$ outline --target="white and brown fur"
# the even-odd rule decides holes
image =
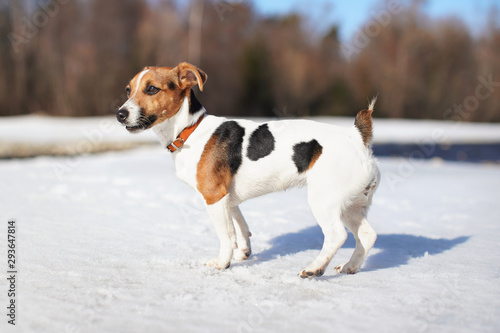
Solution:
[[[228,268],[232,259],[240,260],[247,259],[251,253],[249,228],[237,205],[248,199],[296,186],[308,186],[307,200],[313,214],[324,234],[324,243],[320,253],[299,275],[304,278],[322,275],[330,261],[347,238],[346,226],[353,234],[356,240],[356,247],[350,261],[335,268],[340,273],[357,273],[376,239],[376,234],[366,219],[367,212],[378,184],[380,176],[371,148],[373,99],[367,110],[360,111],[356,117],[355,126],[348,129],[307,120],[280,120],[259,124],[249,120],[229,120],[223,117],[205,116],[205,110],[195,97],[191,89],[196,83],[202,91],[208,76],[197,67],[186,63],[182,63],[175,67],[147,67],[133,78],[127,87],[128,99],[117,112],[117,119],[131,132],[138,132],[152,127],[164,147],[172,143],[183,129],[196,123],[200,117],[205,117],[181,148],[172,153],[177,176],[202,195],[220,241],[220,251],[218,256],[208,261],[207,265],[222,269]]]

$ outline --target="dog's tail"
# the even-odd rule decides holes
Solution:
[[[364,144],[367,148],[371,145],[373,129],[372,128],[373,123],[372,122],[372,114],[377,98],[378,97],[374,97],[368,105],[368,109],[363,110],[358,112],[356,116],[354,125],[357,128],[361,135]]]

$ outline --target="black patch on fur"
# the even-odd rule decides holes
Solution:
[[[157,120],[157,116],[153,114],[153,115],[146,116],[144,111],[142,108],[140,111],[140,115],[139,124],[138,126],[144,128],[142,129],[147,129],[151,127],[156,121]]]
[[[263,124],[253,131],[250,137],[247,152],[247,156],[250,160],[255,161],[268,155],[274,150],[275,146],[275,141],[274,137],[270,131],[267,124]]]
[[[144,123],[146,127],[144,128],[148,128],[156,122],[157,118],[157,116],[155,115],[151,115],[147,117],[147,121],[144,122]]]
[[[174,82],[170,81],[168,81],[167,84],[168,89],[171,90],[175,90],[176,88],[176,86]]]
[[[148,121],[147,127],[149,128],[152,125],[156,122],[157,118],[157,116],[155,115],[151,115],[147,117]]]
[[[314,139],[308,142],[302,142],[294,145],[293,149],[294,153],[293,154],[292,159],[296,166],[299,173],[307,171],[314,157],[322,153],[322,146]]]
[[[239,168],[242,162],[242,148],[243,138],[245,134],[245,129],[239,125],[236,121],[226,121],[219,126],[215,131],[213,135],[217,137],[217,142],[216,147],[224,152],[227,159],[227,163],[229,164],[231,175],[235,174]]]
[[[190,92],[190,102],[189,113],[192,114],[196,113],[197,112],[203,107],[201,103],[199,102],[194,93],[192,89]]]

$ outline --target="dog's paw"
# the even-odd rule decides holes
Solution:
[[[251,248],[243,249],[238,248],[234,250],[233,254],[233,258],[236,260],[240,261],[248,259],[251,254]]]
[[[347,264],[349,263],[344,263],[346,264],[339,265],[335,267],[335,270],[339,273],[350,274],[354,274],[358,272],[359,271],[359,267],[355,267],[350,265]]]
[[[217,268],[219,270],[221,270],[229,268],[230,264],[230,260],[229,262],[227,261],[221,262],[219,258],[217,257],[206,262],[206,266]]]
[[[304,270],[300,273],[299,274],[300,277],[304,279],[307,278],[318,277],[323,275],[324,273],[324,269],[318,269],[314,271],[306,270]]]

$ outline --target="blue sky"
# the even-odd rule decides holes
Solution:
[[[294,11],[303,13],[310,18],[312,23],[318,31],[324,30],[333,23],[340,25],[340,38],[345,41],[352,38],[353,34],[360,29],[362,24],[367,22],[374,16],[372,14],[385,7],[384,1],[378,0],[357,0],[353,1],[337,0],[253,0],[255,7],[259,13],[267,15],[280,14],[285,14]],[[500,0],[425,0],[423,7],[425,12],[433,18],[440,18],[457,17],[463,20],[475,36],[485,29],[491,9],[494,5],[498,9],[500,9]],[[400,3],[408,3],[408,0],[399,0]]]

